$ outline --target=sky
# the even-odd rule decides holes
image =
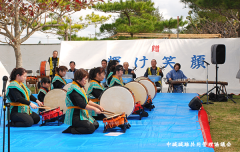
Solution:
[[[155,3],[155,8],[159,7],[159,12],[163,14],[164,19],[168,19],[172,17],[173,18],[177,18],[177,16],[183,16],[183,17],[185,20],[188,15],[189,10],[185,4],[180,2],[180,0],[153,0],[151,1]],[[35,32],[28,40],[23,43],[26,44],[38,44],[41,40],[41,44],[46,44],[51,43],[49,44],[55,43],[59,43],[62,41],[58,39],[59,36],[51,34],[47,34],[40,32]],[[99,32],[99,27],[102,25],[98,25],[98,26],[95,30],[95,26],[94,25],[90,25],[90,26],[83,30],[81,30],[78,34],[78,36],[91,37],[89,36],[94,37],[95,31],[96,29],[96,32]],[[79,16],[83,16],[84,18],[87,14],[91,14],[94,11],[95,14],[106,15],[108,14],[102,12],[91,10],[82,10],[78,12],[77,12],[72,15],[72,17],[74,21],[78,21]],[[109,23],[114,22],[114,18],[118,16],[118,15],[119,14],[115,13],[110,15],[112,15],[112,18],[107,22],[105,23]],[[0,40],[4,41],[4,36],[0,35]],[[114,1],[120,1],[118,0],[111,0]],[[106,2],[108,1],[106,0],[105,0]]]

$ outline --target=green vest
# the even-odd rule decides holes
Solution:
[[[124,86],[122,79],[120,77],[120,80],[118,79],[114,76],[113,76],[111,81],[109,87],[112,87],[113,86],[115,82],[121,85],[122,86]]]
[[[98,89],[104,91],[105,89],[103,86],[96,81],[95,80],[91,80],[90,83],[89,88],[88,86],[87,94],[90,99],[95,99],[95,98],[92,94],[93,89]],[[94,112],[96,111],[90,110],[89,113],[91,116],[96,116],[98,115]],[[100,102],[95,102],[96,104],[100,104]]]
[[[56,74],[53,80],[52,79],[51,89],[54,89],[53,83],[58,80],[59,81],[65,84],[66,85],[67,84],[65,80],[58,75]]]
[[[82,92],[85,90],[82,91],[78,85],[74,84],[72,84],[68,90],[66,96],[65,102],[67,107],[71,107],[74,106],[71,100],[69,95],[71,94],[74,89],[77,93],[78,93],[85,98],[85,103],[88,104],[88,100],[85,96],[84,93],[86,92]],[[83,109],[79,109],[80,111],[79,116],[80,120],[87,120],[91,122],[92,124],[95,120],[92,116],[88,115],[88,111]],[[66,111],[64,123],[69,125],[72,126],[72,120],[73,116],[74,108],[70,109],[67,109]]]
[[[27,96],[24,90],[16,81],[13,81],[8,85],[7,90],[6,97],[10,103],[12,102],[9,96],[9,89],[13,89],[14,88],[16,89],[23,94],[26,100],[28,100],[28,98],[30,99],[31,93],[31,92],[28,88],[23,82],[23,84],[25,87],[29,97],[28,97]],[[25,106],[18,106],[18,113],[23,113],[32,114],[32,112],[29,106],[27,105],[23,105]],[[10,114],[11,112],[11,111],[14,106],[10,106]]]

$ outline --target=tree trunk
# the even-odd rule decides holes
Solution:
[[[16,68],[18,68],[22,67],[22,57],[20,48],[20,44],[15,44],[14,50],[16,59]]]
[[[19,0],[15,0],[15,7],[14,5],[15,11],[14,31],[15,37],[14,48],[16,60],[16,68],[22,67],[22,57],[20,48],[21,42],[20,33],[21,35],[20,31],[20,27],[19,24],[20,26],[19,15],[19,9],[18,4],[19,6]]]
[[[240,26],[239,24],[237,31],[238,35],[237,33],[238,37],[240,37]],[[238,12],[238,19],[240,22],[240,9]]]

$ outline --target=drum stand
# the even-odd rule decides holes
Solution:
[[[134,109],[134,111],[132,115],[139,115],[139,120],[141,120],[143,116],[143,114],[145,111],[144,112],[144,107],[143,107],[140,105],[141,106],[137,105],[136,104],[135,109],[137,108],[139,108],[139,109],[135,111]]]
[[[144,104],[144,107],[150,110],[150,111],[155,108],[155,107],[152,102],[152,101],[151,97],[150,99],[148,99],[147,103]]]
[[[44,120],[42,118],[42,124],[38,126],[41,126],[39,127],[44,126],[54,126],[52,125],[46,125],[50,123],[47,122],[55,122],[57,119],[57,125],[59,126],[64,123],[60,120],[63,119],[64,119],[65,115],[65,114],[59,116],[59,112],[57,117],[56,117]],[[61,110],[62,112],[64,111],[62,110]]]
[[[122,131],[123,129],[123,133],[125,133],[127,129],[128,129],[132,126],[128,123],[127,122],[125,118],[124,120],[124,124],[122,125],[117,126],[121,128]],[[114,129],[112,128],[108,128],[107,129],[106,124],[104,124],[104,129],[103,133],[106,133],[108,129]],[[126,116],[127,118],[127,115]],[[114,126],[114,128],[115,128],[115,127]]]

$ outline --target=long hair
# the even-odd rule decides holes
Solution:
[[[116,65],[118,62],[117,60],[110,60],[107,67],[107,71],[106,78],[107,78],[110,72],[114,72]]]
[[[60,75],[59,74],[59,71],[67,71],[69,69],[65,66],[58,66],[60,67],[56,67],[55,70],[56,74]]]
[[[38,81],[38,88],[40,88],[41,87],[44,82],[45,84],[48,83],[50,84],[52,82],[48,79],[50,78],[44,77],[43,77],[39,83]]]
[[[122,70],[123,72],[123,66],[122,65],[118,65],[114,68],[113,75],[117,74],[116,73],[116,71],[121,71]]]
[[[100,67],[96,67],[98,68],[94,68],[90,70],[89,75],[89,81],[95,79],[97,75],[97,73],[100,74],[104,72],[105,74],[105,72],[104,68]]]
[[[12,81],[16,80],[16,76],[19,74],[21,76],[25,73],[27,73],[26,69],[22,68],[14,68],[11,73],[10,76],[10,81]]]

